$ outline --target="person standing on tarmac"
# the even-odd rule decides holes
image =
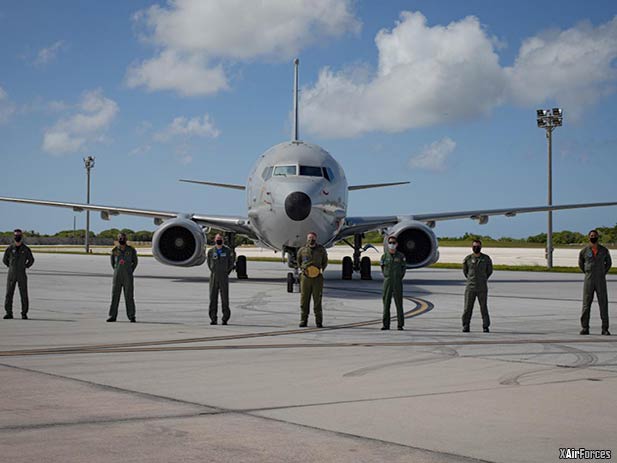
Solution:
[[[115,322],[117,318],[118,308],[121,294],[124,289],[124,293],[127,316],[131,323],[136,323],[136,313],[134,297],[134,279],[133,275],[138,263],[138,258],[136,250],[131,246],[127,244],[127,236],[123,233],[118,233],[118,246],[114,247],[111,253],[111,265],[114,270],[113,276],[112,295],[112,299],[107,322]]]
[[[323,292],[323,272],[328,264],[328,257],[326,249],[322,245],[317,243],[317,235],[314,231],[307,234],[307,241],[306,245],[300,248],[297,253],[297,263],[302,273],[300,278],[301,294],[301,319],[299,327],[306,327],[308,323],[309,310],[311,295],[313,300],[313,309],[317,328],[323,328],[322,296]]]
[[[215,246],[208,251],[207,256],[207,264],[211,272],[209,284],[209,295],[210,299],[209,306],[209,316],[211,320],[210,325],[217,325],[218,311],[218,296],[220,291],[222,306],[222,324],[226,326],[231,315],[229,304],[229,275],[233,269],[235,264],[235,254],[232,249],[224,245],[223,237],[220,233],[215,236]]]
[[[383,323],[382,330],[389,330],[391,317],[390,314],[390,309],[392,298],[394,298],[397,314],[398,330],[404,330],[403,287],[402,281],[406,271],[406,258],[401,252],[397,251],[397,238],[391,235],[388,239],[388,249],[382,256],[380,262],[382,272],[384,277],[383,290]]]
[[[588,235],[590,244],[581,250],[579,254],[579,267],[585,274],[583,290],[583,299],[581,321],[582,329],[579,334],[584,335],[589,335],[589,325],[591,306],[595,292],[597,297],[602,324],[601,335],[610,335],[609,328],[608,296],[607,291],[606,275],[609,271],[612,265],[611,257],[607,248],[598,243],[599,235],[596,230],[591,230]]]
[[[10,245],[5,251],[3,258],[4,265],[8,267],[7,283],[5,301],[5,309],[6,313],[3,319],[13,319],[13,298],[16,285],[19,285],[19,289],[21,301],[21,318],[27,321],[28,317],[29,304],[26,269],[30,268],[34,262],[34,258],[29,247],[23,243],[23,235],[21,229],[14,229],[14,244]]]
[[[474,240],[472,244],[472,253],[465,258],[463,264],[463,273],[467,280],[465,292],[465,306],[462,318],[463,332],[469,332],[473,308],[476,298],[478,299],[482,316],[483,326],[483,332],[489,333],[490,320],[487,303],[488,289],[487,281],[493,272],[492,260],[488,255],[481,253],[482,245],[481,240]]]

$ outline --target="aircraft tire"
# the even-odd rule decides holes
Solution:
[[[246,279],[248,278],[247,271],[247,263],[246,256],[242,255],[241,255],[237,257],[236,264],[236,270],[237,278],[240,279]]]
[[[294,288],[293,288],[295,280],[294,274],[293,272],[289,272],[288,274],[287,272],[287,292],[289,293],[293,293]]]
[[[363,256],[360,262],[360,269],[361,279],[364,280],[372,280],[371,271],[371,261],[369,257],[367,256]]]
[[[350,280],[352,279],[353,269],[353,263],[351,257],[347,256],[345,256],[342,261],[342,279],[345,280]]]

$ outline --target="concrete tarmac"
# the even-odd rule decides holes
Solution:
[[[299,329],[299,294],[286,293],[285,267],[277,263],[249,262],[249,281],[231,281],[231,325],[210,326],[207,311],[207,268],[165,268],[152,259],[142,259],[136,275],[137,324],[127,323],[121,305],[118,323],[105,323],[111,292],[111,270],[108,257],[39,254],[29,276],[31,305],[30,320],[0,320],[0,460],[16,462],[266,461],[521,462],[558,461],[561,447],[617,451],[614,431],[617,427],[617,337],[600,336],[599,312],[594,302],[590,337],[578,335],[583,275],[512,272],[495,272],[490,284],[491,333],[482,333],[479,308],[474,315],[471,334],[460,332],[464,284],[459,270],[426,269],[408,272],[405,281],[406,331],[381,331],[381,277],[374,271],[374,281],[341,281],[339,265],[326,270],[323,328]],[[607,277],[612,317],[617,299],[617,275]],[[19,315],[19,296],[16,292],[14,312]]]

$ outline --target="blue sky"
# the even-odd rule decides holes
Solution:
[[[256,158],[271,145],[289,139],[293,56],[301,57],[301,138],[323,146],[344,166],[350,184],[410,180],[409,186],[350,193],[350,215],[406,214],[544,204],[546,200],[546,144],[544,132],[535,126],[535,108],[562,106],[566,122],[554,134],[554,204],[616,200],[615,116],[617,79],[617,9],[613,1],[534,2],[444,1],[347,2],[334,0],[250,2],[185,0],[173,2],[131,1],[1,2],[0,6],[0,156],[3,172],[0,195],[73,201],[85,199],[84,155],[96,155],[92,193],[94,203],[188,212],[245,214],[244,193],[178,183],[179,178],[244,183]],[[18,227],[48,232],[71,228],[75,213],[60,209],[0,204],[0,231]],[[468,220],[439,223],[436,231],[439,236],[458,235],[468,231],[497,236],[525,236],[546,231],[546,214],[532,214],[511,219],[495,218],[482,227]],[[617,224],[617,208],[555,213],[555,228],[586,231],[592,227]],[[93,214],[92,229],[111,228],[154,229],[150,220],[119,216],[106,223]],[[78,225],[83,226],[86,215],[77,213]]]

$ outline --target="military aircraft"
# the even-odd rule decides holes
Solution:
[[[498,209],[399,215],[351,217],[347,215],[348,191],[406,184],[406,182],[349,185],[342,167],[324,148],[299,140],[298,109],[298,58],[294,62],[294,119],[292,140],[275,145],[261,155],[251,171],[246,185],[226,184],[195,180],[180,180],[186,182],[247,191],[247,216],[227,216],[139,209],[123,207],[6,197],[0,197],[2,201],[68,208],[80,212],[85,210],[100,212],[102,220],[109,220],[111,216],[125,214],[152,218],[158,227],[153,236],[152,249],[154,257],[162,264],[185,267],[201,265],[205,262],[206,233],[211,227],[227,233],[227,242],[233,245],[236,234],[247,237],[260,246],[282,252],[293,272],[287,274],[287,288],[290,293],[298,278],[296,251],[304,244],[307,233],[313,231],[317,233],[319,242],[327,248],[342,240],[354,248],[353,258],[345,257],[342,263],[342,279],[351,279],[354,272],[359,272],[362,279],[371,279],[371,262],[368,256],[360,257],[369,248],[361,243],[366,232],[380,230],[385,239],[392,235],[397,237],[399,251],[405,255],[408,269],[420,268],[436,263],[439,257],[438,241],[433,229],[438,221],[469,218],[485,224],[491,216],[503,215],[510,217],[524,213],[617,205],[617,202],[608,202],[529,207],[511,207]],[[239,279],[247,278],[246,256],[237,257],[236,270]]]

